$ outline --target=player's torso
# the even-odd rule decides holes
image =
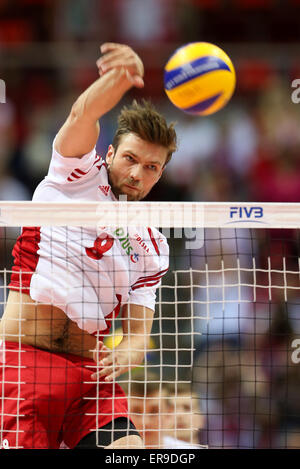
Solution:
[[[41,304],[37,303],[28,295],[18,291],[10,290],[4,314],[0,322],[0,339],[5,341],[20,342],[34,347],[52,351],[58,353],[65,353],[83,356],[87,358],[93,358],[93,350],[95,349],[97,338],[85,331],[79,328],[75,322],[70,320],[62,310],[53,305]]]
[[[145,275],[146,257],[153,255],[154,248],[145,239],[146,235],[144,228],[117,228],[103,227],[96,229],[89,229],[77,227],[40,227],[39,240],[37,253],[38,259],[30,284],[30,296],[41,303],[53,302],[58,306],[73,320],[81,327],[87,329],[90,333],[107,328],[105,320],[119,304],[128,302],[130,287]]]
[[[122,303],[128,303],[129,291],[132,286],[141,287],[145,276],[156,277],[158,270],[149,273],[149,257],[158,256],[158,247],[150,228],[99,227],[95,219],[95,228],[67,227],[49,227],[25,228],[18,246],[18,260],[31,258],[33,262],[21,265],[23,271],[28,270],[28,264],[32,273],[28,293],[33,300],[45,304],[54,304],[82,329],[92,334],[107,329],[107,318],[118,309]],[[116,200],[112,193],[108,180],[106,167],[102,160],[96,158],[94,163],[86,172],[74,169],[67,175],[67,183],[56,184],[46,178],[36,189],[33,200],[62,202],[71,201],[100,201]]]
[[[0,326],[0,332],[5,340],[20,340],[29,345],[62,353],[70,353],[92,358],[92,351],[96,345],[95,331],[101,330],[100,335],[108,329],[107,318],[118,314],[120,305],[127,302],[130,286],[142,284],[145,266],[147,256],[153,256],[154,246],[148,241],[144,240],[144,228],[105,228],[93,229],[54,227],[40,227],[37,245],[37,261],[30,283],[30,295],[17,291],[10,292],[4,317]],[[27,247],[26,255],[30,254]]]

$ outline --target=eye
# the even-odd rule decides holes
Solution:
[[[146,167],[152,171],[156,171],[157,169],[157,167],[153,165],[149,165]]]
[[[125,155],[125,158],[128,160],[126,161],[133,162],[135,161],[133,157],[130,155]]]

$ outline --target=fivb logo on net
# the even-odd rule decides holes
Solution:
[[[105,204],[101,203],[96,211],[98,221],[97,225],[100,231],[104,226],[129,228],[130,227],[153,227],[160,228],[161,233],[168,239],[172,237],[178,239],[185,238],[185,249],[199,249],[203,247],[204,243],[204,231],[203,226],[204,212],[202,207],[192,202],[183,202],[176,205],[175,209],[172,203],[165,202],[161,203],[157,202],[127,202],[127,195],[120,195],[113,210],[111,202],[107,202],[107,209],[105,209]]]

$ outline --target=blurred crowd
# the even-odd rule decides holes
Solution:
[[[133,98],[150,97],[167,116],[169,121],[176,121],[180,147],[151,198],[161,200],[174,200],[300,202],[299,156],[300,142],[298,127],[300,109],[291,99],[291,84],[300,68],[300,61],[290,59],[287,54],[276,54],[276,38],[273,34],[274,45],[267,57],[254,59],[251,53],[251,40],[267,41],[280,17],[293,21],[297,1],[290,1],[284,15],[275,0],[266,2],[243,0],[226,2],[226,10],[222,0],[136,0],[88,1],[6,0],[0,4],[0,77],[5,80],[7,89],[7,103],[0,106],[0,156],[1,200],[30,199],[34,188],[47,172],[53,138],[66,117],[73,101],[97,76],[95,62],[98,57],[101,42],[110,40],[131,44],[142,56],[146,66],[145,90],[130,92],[122,103]],[[224,41],[231,41],[227,53],[232,57],[237,73],[237,88],[231,103],[218,114],[205,118],[190,117],[177,110],[168,102],[163,90],[163,67],[174,48],[192,40],[205,40],[223,45]],[[103,131],[98,143],[98,151],[104,155],[114,133],[119,107],[102,121]],[[256,35],[245,27],[244,38],[235,36],[235,41],[248,40],[242,52],[232,45],[234,36],[230,37],[226,27],[230,20],[241,30],[246,18],[250,24],[254,14],[256,19]],[[222,25],[217,31],[213,28],[221,10]],[[264,27],[258,35],[261,21]],[[274,13],[266,18],[266,11]]]
[[[0,200],[30,200],[35,188],[47,173],[53,138],[68,115],[72,102],[97,76],[95,62],[99,53],[98,45],[106,41],[123,42],[134,46],[144,59],[146,70],[145,89],[129,92],[120,105],[103,118],[101,135],[97,144],[98,151],[103,157],[116,129],[116,118],[121,106],[134,98],[150,97],[169,122],[176,121],[178,148],[159,183],[150,195],[148,200],[193,201],[219,201],[300,202],[300,105],[293,104],[291,83],[300,69],[300,60],[293,60],[281,51],[277,43],[296,41],[297,21],[300,2],[293,0],[283,12],[277,1],[167,0],[55,0],[1,0],[0,5],[0,78],[6,81],[6,104],[0,104]],[[299,269],[299,232],[285,230],[279,233],[269,233],[267,240],[257,234],[240,235],[241,249],[237,241],[237,233],[207,232],[206,250],[195,252],[188,262],[196,269],[204,269],[208,258],[211,268],[219,268],[225,252],[229,252],[236,271],[236,254],[246,252],[244,270],[253,267],[253,256],[263,270],[268,257],[275,272],[271,279],[262,272],[256,284],[261,285],[255,302],[247,303],[252,293],[245,291],[245,304],[238,301],[236,289],[228,288],[230,301],[221,307],[224,290],[224,279],[215,275],[215,286],[207,297],[201,289],[194,294],[197,302],[195,328],[197,334],[193,381],[200,398],[204,417],[198,442],[215,447],[300,447],[299,366],[291,361],[291,341],[300,334],[299,319],[299,276],[292,273],[287,277],[282,275],[282,257],[286,256],[290,272],[296,273]],[[172,106],[163,92],[163,65],[175,47],[195,39],[221,44],[230,43],[229,51],[237,70],[237,86],[235,94],[225,109],[210,117],[198,118],[186,115]],[[1,269],[11,264],[10,251],[16,232],[7,230],[5,242],[1,242]],[[268,45],[255,53],[265,52],[263,59],[251,55],[251,44],[257,40]],[[209,321],[196,319],[205,316],[202,305],[212,301]],[[283,289],[273,288],[269,299],[270,284],[284,286],[287,280],[288,300],[282,295]],[[282,22],[290,25],[286,38],[280,36]],[[180,243],[173,253],[174,258],[183,251]],[[199,275],[193,280],[200,285],[206,280]],[[234,41],[242,41],[242,47],[234,48]],[[227,283],[236,285],[236,278],[228,278]],[[245,284],[253,284],[253,279],[248,279]]]

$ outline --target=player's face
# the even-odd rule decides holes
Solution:
[[[162,396],[160,391],[153,393],[147,398],[131,396],[129,402],[129,413],[137,429],[141,434],[145,444],[145,446],[150,448],[162,444],[160,432],[172,428],[172,417],[168,412],[165,396]]]
[[[197,404],[197,399],[191,395],[179,394],[177,397],[172,399],[173,407],[174,415],[173,413],[174,421],[174,429],[176,429],[176,434],[177,438],[187,441],[190,441],[191,434],[192,428],[194,433],[198,429],[203,427],[204,423],[204,418],[201,414]]]
[[[141,433],[143,433],[144,425],[144,415],[145,411],[144,406],[144,398],[140,397],[131,396],[128,403],[129,407],[129,413],[132,419],[137,430]]]
[[[167,151],[165,147],[144,141],[135,134],[131,133],[123,136],[116,151],[111,144],[106,156],[106,160],[108,167],[109,181],[115,196],[126,195],[128,201],[143,200],[160,178],[162,174],[167,156]]]

